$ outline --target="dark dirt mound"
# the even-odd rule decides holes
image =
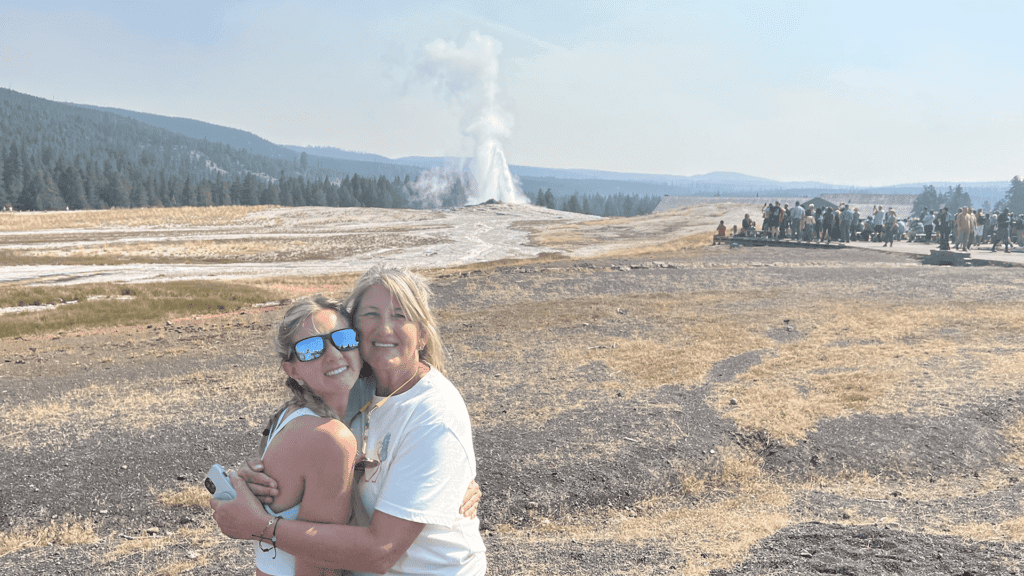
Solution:
[[[1024,560],[1024,545],[997,545],[982,543],[965,543],[958,537],[911,533],[886,526],[847,526],[817,523],[805,523],[786,527],[751,550],[749,559],[733,569],[712,571],[712,576],[742,576],[751,575],[806,576],[828,574],[852,576],[872,576],[885,574],[971,576],[1008,576],[1022,574],[1021,565]]]
[[[789,448],[769,447],[764,453],[766,469],[797,478],[862,471],[874,477],[896,478],[917,477],[936,477],[944,475],[974,473],[988,468],[1001,461],[1007,449],[1005,440],[996,430],[1009,414],[1019,415],[1019,403],[1003,401],[1003,405],[970,409],[951,416],[921,417],[863,414],[829,420],[819,424],[816,431],[809,434],[807,440]]]

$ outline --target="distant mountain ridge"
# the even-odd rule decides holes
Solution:
[[[164,129],[188,137],[228,145],[237,149],[250,151],[254,154],[297,163],[302,151],[276,144],[247,131],[226,127],[191,119],[158,115],[121,109],[73,104],[76,106],[111,113],[130,118],[151,126]],[[390,178],[408,175],[415,177],[420,171],[418,167],[388,160],[382,156],[367,154],[358,154],[348,153],[346,157],[314,154],[307,151],[307,156],[309,164],[335,171],[366,176],[375,176],[384,175]]]
[[[556,196],[569,195],[575,192],[616,193],[633,193],[663,195],[697,195],[743,196],[753,193],[789,194],[796,196],[825,193],[919,194],[925,185],[932,185],[941,190],[959,184],[978,201],[997,201],[1009,187],[1008,182],[981,182],[969,183],[927,182],[876,187],[856,187],[809,181],[799,182],[783,182],[736,172],[719,171],[693,176],[617,172],[588,169],[565,169],[510,165],[510,171],[521,180],[524,191],[531,193],[534,188],[552,188]],[[275,144],[253,133],[200,121],[119,109],[84,105],[76,106],[114,113],[186,136],[228,145],[272,158],[296,162],[301,152],[306,152],[309,163],[335,171],[362,175],[409,176],[415,178],[421,171],[444,166],[468,166],[471,159],[455,157],[432,157],[412,156],[393,159],[375,153],[347,151],[332,147],[283,145]]]

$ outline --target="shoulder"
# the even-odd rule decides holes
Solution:
[[[305,448],[312,448],[318,450],[326,450],[343,449],[348,446],[355,447],[355,438],[349,428],[339,420],[312,415],[306,415],[295,418],[285,429],[290,440],[296,444],[301,444]]]
[[[424,418],[449,422],[453,419],[462,420],[458,417],[464,415],[468,422],[468,412],[461,394],[447,378],[433,367],[420,381],[414,389],[417,393],[409,399],[415,399],[416,411]]]

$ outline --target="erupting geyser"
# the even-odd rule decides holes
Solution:
[[[521,190],[518,180],[510,173],[501,142],[511,134],[512,117],[502,109],[497,100],[498,88],[498,55],[501,50],[501,44],[492,38],[473,32],[463,47],[457,47],[454,42],[435,40],[425,47],[426,57],[424,68],[448,94],[452,101],[461,107],[463,112],[463,133],[472,138],[475,144],[474,156],[470,168],[473,178],[466,180],[450,173],[454,168],[424,172],[412,186],[418,191],[437,190],[447,182],[449,188],[456,179],[466,187],[467,204],[480,203],[490,199],[511,203],[531,203]]]

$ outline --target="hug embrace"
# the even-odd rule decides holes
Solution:
[[[275,344],[292,398],[271,417],[261,457],[230,476],[238,497],[230,501],[210,500],[221,532],[233,538],[254,540],[257,574],[272,576],[355,573],[481,575],[486,571],[485,550],[475,512],[481,494],[475,482],[476,466],[469,416],[462,396],[444,374],[444,348],[429,304],[430,290],[423,278],[406,270],[376,265],[360,278],[345,304],[321,296],[294,304],[285,315],[276,334]]]

